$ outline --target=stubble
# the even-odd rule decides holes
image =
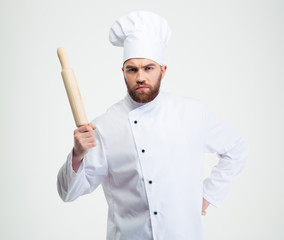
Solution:
[[[162,72],[158,78],[158,81],[156,81],[156,84],[152,86],[152,85],[145,84],[144,81],[142,81],[138,83],[132,88],[131,89],[127,82],[125,77],[124,76],[125,81],[128,91],[129,94],[134,101],[141,103],[146,103],[151,101],[154,100],[159,93],[161,81],[162,79]],[[143,85],[149,88],[146,90],[137,90],[138,87]]]

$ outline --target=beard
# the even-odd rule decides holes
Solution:
[[[125,81],[128,91],[129,94],[134,101],[141,103],[147,103],[155,99],[155,97],[159,94],[160,86],[162,78],[162,72],[158,78],[158,81],[156,81],[156,84],[152,86],[153,85],[145,84],[144,80],[138,83],[132,88],[131,89],[127,82],[125,77],[124,76]],[[138,87],[143,85],[149,88],[146,90],[137,90]]]

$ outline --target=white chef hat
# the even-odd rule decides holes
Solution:
[[[115,46],[123,47],[123,62],[129,59],[134,58],[145,58],[150,59],[156,62],[161,65],[163,65],[164,53],[171,34],[170,28],[166,20],[160,16],[154,13],[145,11],[135,11],[121,17],[115,21],[110,30],[109,35],[109,39],[111,43]]]

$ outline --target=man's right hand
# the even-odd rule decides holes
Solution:
[[[89,149],[96,146],[96,142],[95,137],[93,131],[96,127],[90,123],[87,125],[81,126],[77,128],[74,132],[74,145],[73,149],[72,166],[74,171],[77,172],[84,157],[88,152]]]

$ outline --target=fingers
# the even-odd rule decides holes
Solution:
[[[82,145],[94,145],[96,143],[94,134],[92,133],[84,133],[78,136],[77,134],[75,137],[78,142]]]
[[[96,146],[96,142],[94,133],[93,131],[97,128],[90,123],[88,125],[84,125],[77,128],[74,132],[74,155],[78,155],[81,156],[86,154],[90,148],[94,147]]]
[[[74,131],[74,135],[79,132],[82,133],[86,132],[90,132],[96,129],[95,125],[94,127],[90,122],[88,125],[84,125],[79,127]]]
[[[206,214],[206,210],[210,204],[205,198],[203,198],[202,207],[202,213],[201,213],[204,217]]]
[[[89,131],[85,132],[80,132],[74,135],[80,135],[80,137],[85,138],[94,138],[95,135],[94,135],[93,131]]]
[[[96,129],[95,125],[94,127],[90,122],[88,125],[89,126],[94,130]]]

